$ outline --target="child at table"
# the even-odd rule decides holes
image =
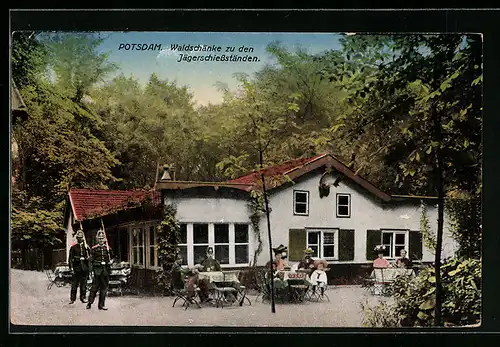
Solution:
[[[316,261],[315,262],[315,266],[316,270],[311,274],[310,279],[310,280],[313,285],[313,292],[317,291],[316,290],[316,287],[319,287],[321,291],[321,295],[325,294],[324,293],[325,288],[327,284],[327,275],[324,269],[328,266],[327,265],[326,261],[322,260],[318,260]]]

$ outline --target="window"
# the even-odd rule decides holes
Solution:
[[[180,254],[182,258],[182,265],[186,265],[188,264],[187,245],[187,224],[180,224],[180,244],[179,242],[178,247],[180,250]]]
[[[351,213],[350,204],[350,194],[337,194],[337,205],[336,216],[339,217],[345,218],[349,218]]]
[[[309,201],[309,192],[307,191],[294,191],[294,214],[297,215],[308,215],[309,211],[308,209]]]
[[[400,254],[400,250],[404,249],[408,250],[408,243],[409,239],[408,235],[408,231],[398,230],[392,231],[386,230],[382,230],[382,240],[381,244],[385,246],[384,256],[390,258],[397,258]]]
[[[149,264],[147,264],[151,267],[157,267],[158,265],[158,258],[157,245],[156,230],[156,226],[154,225],[150,225],[149,228]]]
[[[144,256],[144,229],[142,228],[133,228],[132,231],[132,264],[135,265],[144,265],[145,261]]]
[[[247,265],[251,260],[250,253],[251,255],[250,229],[249,224],[241,223],[217,223],[209,224],[193,223],[195,224],[186,223],[181,225],[181,241],[178,245],[181,251],[184,265],[193,266],[202,262],[206,257],[206,250],[209,245],[214,248],[214,257],[222,266]]]
[[[235,228],[234,231],[235,235],[234,239],[235,255],[235,264],[249,264],[249,240],[248,229],[249,229],[247,224],[235,224]]]
[[[193,224],[193,248],[194,264],[199,264],[205,259],[206,255],[206,250],[209,244],[208,235],[208,224]]]
[[[311,248],[313,251],[312,258],[329,259],[338,259],[338,230],[329,229],[320,231],[316,230],[312,230],[308,231],[307,236],[307,248]]]
[[[214,224],[214,241],[215,239],[214,248],[214,256],[217,261],[221,264],[229,264],[229,224]]]

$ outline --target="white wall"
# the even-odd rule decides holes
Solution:
[[[254,250],[257,244],[257,237],[254,232],[250,222],[250,210],[248,207],[248,201],[239,199],[225,198],[208,198],[186,197],[169,197],[165,191],[165,204],[175,204],[177,211],[176,217],[179,223],[226,223],[230,224],[235,223],[246,223],[250,224],[249,229],[249,262],[253,262]],[[188,227],[188,234],[191,228]]]
[[[73,230],[72,226],[73,222],[73,214],[74,213],[70,212],[68,214],[69,216],[66,227],[67,227],[66,236],[66,257],[65,261],[67,261],[68,260],[70,248],[72,244],[76,242],[76,240],[73,236]]]
[[[421,211],[419,206],[406,205],[388,208],[383,208],[381,204],[358,191],[363,188],[354,189],[356,183],[344,178],[337,189],[331,185],[329,197],[320,198],[318,189],[320,173],[296,184],[288,189],[277,192],[270,197],[272,238],[273,247],[282,244],[288,247],[288,231],[292,228],[306,228],[325,227],[355,230],[355,263],[366,263],[366,229],[401,229],[420,230]],[[293,215],[293,190],[304,190],[309,191],[309,216]],[[336,193],[347,193],[351,195],[351,218],[336,218]],[[261,221],[260,227],[264,244],[263,250],[258,259],[258,264],[263,265],[269,260],[267,227],[265,215]],[[428,206],[428,218],[435,233],[437,229],[437,207]],[[449,255],[454,247],[446,229],[443,240],[444,248],[443,256]],[[433,253],[424,247],[423,256],[423,261],[432,261],[434,257]],[[324,183],[330,183],[335,180],[335,176],[329,174]]]

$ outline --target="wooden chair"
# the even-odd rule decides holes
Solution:
[[[50,290],[55,283],[56,287],[62,287],[66,284],[65,283],[63,279],[56,276],[54,274],[51,269],[45,269],[45,272],[49,282],[47,286],[47,290]]]
[[[228,296],[234,296],[235,299],[237,299],[240,290],[235,287],[235,283],[239,283],[238,276],[239,278],[239,270],[235,271],[230,271],[222,272],[222,281],[217,283],[214,289],[216,294],[216,306],[218,307],[220,303],[222,309],[224,307],[224,303],[229,303],[229,305],[232,305],[233,301],[226,300]],[[242,298],[240,306],[242,306],[243,299]]]

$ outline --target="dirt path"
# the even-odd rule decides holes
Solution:
[[[172,309],[173,297],[108,296],[106,300],[107,311],[98,311],[96,303],[91,310],[85,310],[85,304],[78,302],[69,306],[69,287],[46,289],[48,281],[44,273],[40,272],[16,270],[14,268],[11,272],[11,323],[22,325],[110,325],[133,326],[257,326],[264,327],[269,326],[280,327],[303,326],[306,321],[309,326],[324,327],[361,327],[362,316],[360,303],[367,299],[373,304],[379,299],[370,295],[359,286],[350,286],[329,288],[328,292],[331,302],[307,302],[303,304],[276,304],[276,315],[271,314],[270,305],[255,301],[255,296],[251,296],[252,305],[240,307],[236,305],[224,308],[206,307],[201,308],[191,307],[185,310],[178,305]]]

